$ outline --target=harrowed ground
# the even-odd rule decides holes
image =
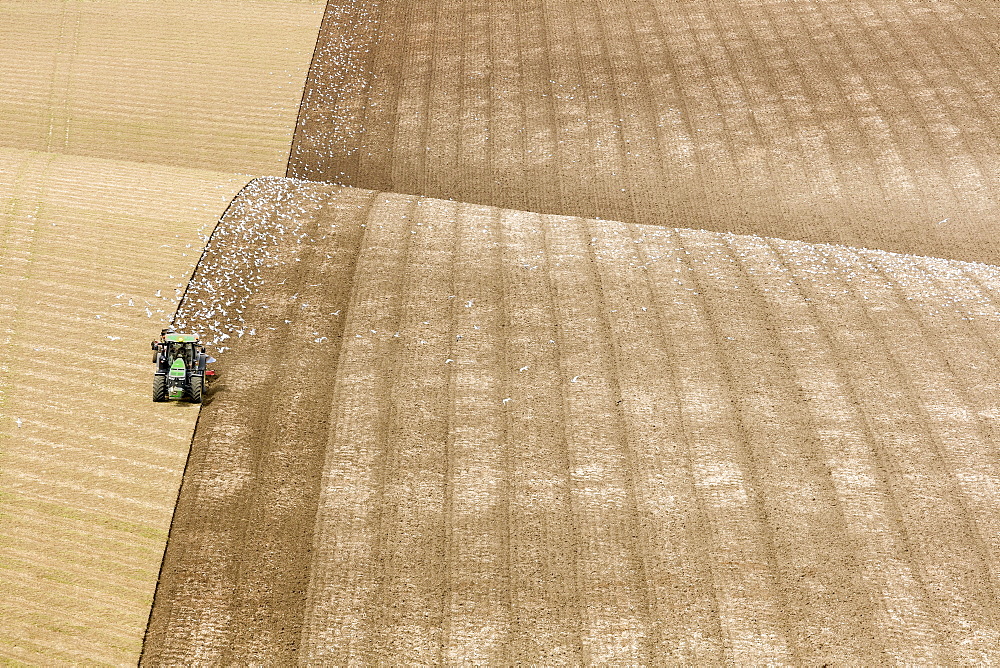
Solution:
[[[1000,214],[1000,69],[1000,22],[995,4],[984,0],[700,0],[693,2],[650,0],[354,0],[330,3],[310,72],[287,175],[514,209],[868,247],[1000,264],[1000,249],[993,231]]]
[[[985,265],[756,237],[553,216],[316,183],[263,178],[243,191],[219,227],[179,314],[183,325],[207,331],[229,319],[219,383],[201,414],[171,533],[145,648],[144,663],[565,663],[969,663],[996,660],[1000,497],[996,488],[998,268]]]

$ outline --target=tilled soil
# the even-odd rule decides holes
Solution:
[[[220,384],[202,411],[170,538],[145,648],[143,663],[602,663],[975,663],[999,660],[1000,496],[996,492],[997,342],[1000,275],[994,267],[842,247],[529,213],[332,186],[271,180],[245,190],[217,231],[182,312],[192,327],[216,317],[214,307],[241,309],[241,330],[224,355]],[[218,289],[241,262],[252,279],[245,290]]]
[[[995,267],[885,252],[891,250],[1000,263],[994,240],[998,13],[981,2],[891,0],[743,1],[483,0],[329,2],[304,95],[287,175],[357,187],[263,179],[242,192],[217,230],[179,314],[181,325],[206,333],[220,352],[222,373],[196,431],[147,634],[143,663],[771,664],[981,663],[1000,660],[1000,514],[996,354],[1000,275]]]
[[[929,3],[910,0],[706,0],[692,3],[667,0],[355,0],[329,2],[307,86],[287,175],[515,209],[852,245],[999,264],[1000,250],[991,231],[998,216],[998,79],[995,56],[1000,46],[1000,21],[989,3],[957,0]]]
[[[320,186],[299,188],[295,204],[282,206],[283,188],[273,183],[243,194],[214,238],[180,314],[194,313],[190,327],[199,327],[198,319],[233,317],[237,309],[248,308],[247,325],[220,366],[221,378],[212,386],[198,423],[171,532],[146,643],[146,660],[203,660],[236,664],[250,656],[282,664],[297,654],[309,576],[314,527],[327,441],[340,343],[358,250],[372,194],[361,190],[348,190],[312,203],[308,196]],[[260,245],[273,242],[272,264],[257,274],[246,264],[260,260]],[[242,281],[255,274],[264,282],[249,301]],[[290,223],[287,235],[271,236],[279,219],[302,221],[306,224]],[[199,300],[213,304],[210,310],[191,308]],[[231,283],[237,271],[240,283]]]

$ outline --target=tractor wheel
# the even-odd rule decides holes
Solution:
[[[154,375],[153,386],[153,402],[161,402],[166,401],[166,377],[162,375]]]
[[[191,403],[195,403],[199,404],[202,403],[204,391],[204,376],[200,375],[191,375],[191,386],[190,399]]]

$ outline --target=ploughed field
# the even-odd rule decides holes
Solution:
[[[350,662],[643,663],[975,663],[1000,660],[997,612],[1000,500],[995,446],[1000,406],[996,357],[1000,270],[985,265],[820,244],[541,214],[330,185],[262,178],[241,192],[218,228],[179,312],[180,323],[219,338],[221,379],[201,414],[174,519],[144,651],[144,663]]]
[[[682,226],[1000,263],[993,227],[1000,214],[998,54],[1000,30],[996,8],[982,0],[700,0],[692,3],[667,0],[357,0],[329,4],[306,89],[288,176],[518,209],[668,226]]]

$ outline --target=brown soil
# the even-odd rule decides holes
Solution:
[[[970,664],[1000,660],[1000,466],[996,452],[1000,275],[995,267],[807,242],[827,242],[1000,263],[990,226],[997,215],[996,55],[1000,34],[997,12],[978,2],[704,0],[357,1],[329,3],[300,112],[287,175],[357,187],[263,179],[244,191],[219,227],[179,315],[223,349],[222,380],[201,413],[143,650],[143,663],[582,664]]]
[[[501,663],[867,664],[887,662],[974,663],[999,659],[1000,497],[996,493],[997,341],[1000,274],[992,267],[839,247],[543,215],[324,185],[266,181],[244,192],[220,227],[190,300],[241,308],[244,333],[226,353],[221,384],[203,409],[173,526],[145,649],[144,663]],[[250,269],[247,291],[219,290],[241,263]],[[211,311],[184,307],[192,326]]]
[[[312,67],[287,175],[532,211],[781,237],[1000,263],[993,227],[1000,216],[996,55],[1000,46],[1000,19],[987,2],[918,2],[907,0],[706,0],[694,3],[663,0],[414,0],[401,2],[330,2]]]
[[[332,402],[342,333],[358,250],[373,193],[350,189],[330,197],[322,186],[295,186],[283,181],[262,181],[243,192],[218,229],[179,313],[179,326],[210,333],[221,314],[192,306],[199,302],[214,304],[237,301],[229,310],[244,309],[247,325],[219,366],[220,380],[213,385],[200,417],[173,522],[146,643],[146,662],[203,660],[237,665],[251,658],[284,665],[297,655],[309,577],[314,521],[331,423],[327,416]],[[273,264],[256,273],[252,263],[264,250]],[[281,221],[302,226],[284,235],[274,229]]]

